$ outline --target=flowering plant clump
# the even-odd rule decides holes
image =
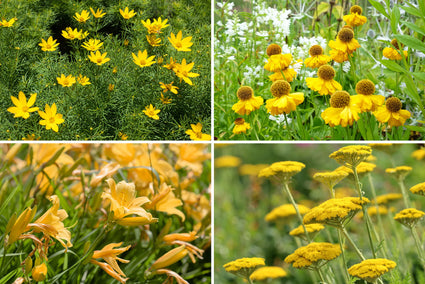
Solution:
[[[415,0],[410,3],[374,0],[363,2],[320,1],[316,2],[300,1],[277,2],[270,0],[254,0],[250,2],[242,1],[219,1],[215,3],[214,63],[215,73],[214,118],[215,136],[220,140],[423,140],[425,131],[424,68],[425,48],[422,37],[425,33],[425,28],[421,23],[425,7],[420,1]],[[278,81],[286,81],[291,91],[278,93],[269,91]],[[238,91],[241,86],[251,88],[253,96],[242,104]],[[243,131],[234,132],[235,121],[242,117],[251,127]]]
[[[18,140],[26,139],[55,140],[191,140],[185,132],[193,124],[202,124],[204,134],[211,135],[211,4],[204,1],[193,3],[186,0],[180,0],[164,5],[155,5],[149,1],[79,1],[65,0],[59,5],[52,0],[45,3],[12,0],[0,3],[2,14],[0,25],[0,100],[1,113],[0,140]],[[52,109],[49,114],[48,106]]]
[[[0,226],[3,236],[0,243],[2,254],[0,262],[0,274],[4,283],[63,282],[69,283],[82,282],[129,283],[135,281],[158,283],[171,283],[175,280],[179,283],[188,283],[186,279],[195,283],[210,283],[211,206],[210,201],[210,158],[209,145],[205,144],[43,144],[3,144],[0,148],[2,175],[2,188],[0,212],[4,219]]]

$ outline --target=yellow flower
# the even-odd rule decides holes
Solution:
[[[324,184],[330,189],[334,187],[337,184],[346,177],[348,176],[348,173],[347,173],[343,171],[336,170],[334,171],[321,172],[315,173],[312,178]]]
[[[147,40],[150,45],[154,47],[159,46],[160,46],[161,38],[157,38],[155,33],[151,35],[146,35]]]
[[[309,49],[309,53],[311,57],[305,59],[304,63],[306,67],[315,68],[317,68],[328,63],[328,62],[332,60],[333,59],[329,56],[323,54],[323,48],[319,45],[314,45]]]
[[[269,279],[275,279],[285,277],[287,276],[287,273],[283,268],[275,266],[264,266],[266,267],[261,267],[256,270],[250,275],[250,279],[252,280],[259,281],[263,281]]]
[[[408,208],[401,211],[394,216],[394,219],[404,225],[408,227],[413,228],[422,218],[425,214],[425,212],[418,210],[414,208]]]
[[[243,278],[248,279],[253,272],[259,267],[265,265],[265,259],[263,258],[253,257],[251,258],[241,258],[227,263],[223,265],[226,271],[234,274]]]
[[[201,74],[190,72],[192,69],[194,65],[194,62],[193,62],[189,64],[186,63],[186,59],[183,59],[181,64],[176,64],[175,68],[172,70],[175,72],[176,76],[180,78],[180,82],[182,78],[187,84],[192,85],[193,85],[192,80],[191,82],[190,78],[197,77]]]
[[[58,84],[62,85],[64,87],[71,87],[75,82],[76,84],[76,78],[71,75],[66,76],[63,74],[61,74],[61,77],[56,77]]]
[[[175,36],[171,31],[171,37],[172,38],[168,37],[169,40],[172,44],[174,48],[178,51],[191,51],[190,47],[194,44],[191,41],[192,37],[190,36],[182,39],[182,31],[180,30],[177,34],[177,36]]]
[[[156,271],[155,269],[155,274],[165,274],[168,276],[166,280],[169,283],[173,283],[173,279],[175,279],[177,283],[178,284],[189,284],[189,282],[188,282],[181,277],[180,275],[173,271],[168,269],[157,269]]]
[[[345,53],[351,54],[352,53],[358,48],[360,48],[360,44],[358,42],[354,37],[354,33],[352,29],[343,27],[338,33],[336,41],[331,40],[329,43],[329,47],[333,49],[339,50]]]
[[[349,25],[353,27],[359,26],[364,24],[367,22],[367,18],[364,16],[362,16],[362,9],[361,7],[357,5],[353,5],[350,9],[350,14],[348,15],[343,16],[343,20]]]
[[[208,134],[206,134],[202,133],[202,124],[198,122],[195,126],[195,124],[191,124],[191,129],[185,131],[186,135],[190,135],[190,139],[196,141],[207,141],[211,140],[211,136]]]
[[[84,42],[81,46],[90,51],[95,51],[99,50],[102,46],[103,44],[104,43],[99,40],[95,39],[89,39],[89,41],[88,42]]]
[[[319,68],[317,72],[318,78],[306,78],[306,82],[308,87],[313,90],[319,92],[319,94],[324,95],[332,94],[336,91],[338,90],[342,90],[342,86],[336,81],[333,79],[335,76],[335,72],[334,68],[329,65],[324,65]]]
[[[376,197],[375,201],[373,202],[379,205],[387,204],[394,201],[399,200],[403,197],[403,195],[399,193],[390,193],[382,195]]]
[[[348,270],[349,274],[353,276],[367,281],[371,283],[375,283],[377,278],[384,274],[395,267],[396,267],[396,263],[393,261],[381,258],[377,259],[368,259],[361,262],[352,266]]]
[[[6,241],[7,245],[9,245],[13,243],[19,239],[22,234],[29,230],[28,225],[31,221],[36,213],[36,209],[32,209],[28,207],[28,208],[24,210],[11,226],[9,230],[10,234]],[[5,233],[8,234],[7,230]]]
[[[361,178],[363,173],[364,174],[371,172],[375,169],[376,165],[371,163],[365,162],[360,162],[356,167],[357,175],[358,173],[360,179]],[[346,172],[349,176],[348,177],[354,181],[355,181],[354,173],[352,169],[348,167],[344,166],[342,166],[338,168],[334,171]]]
[[[351,169],[358,166],[362,162],[368,159],[372,152],[371,147],[363,145],[351,145],[340,148],[339,150],[332,153],[329,157],[335,160],[339,163],[346,166]]]
[[[46,279],[47,271],[47,267],[45,263],[41,263],[40,265],[37,265],[33,267],[32,272],[32,279],[37,282],[40,282],[45,280]]]
[[[82,85],[83,86],[91,84],[89,81],[89,78],[80,74],[77,78],[78,83]]]
[[[402,103],[398,98],[394,97],[389,97],[386,101],[385,105],[380,107],[373,113],[377,120],[382,123],[388,123],[388,126],[392,127],[395,126],[400,126],[404,124],[407,119],[411,116],[410,112],[402,109]]]
[[[0,26],[7,27],[12,27],[12,26],[17,20],[17,18],[13,18],[8,21],[4,18],[3,17],[1,22],[0,20]]]
[[[42,51],[55,51],[57,46],[60,44],[55,42],[57,41],[52,39],[54,38],[51,35],[46,42],[43,38],[42,41],[42,42],[38,44],[42,49]]]
[[[293,217],[297,216],[296,210],[292,204],[284,204],[280,206],[276,208],[275,208],[265,216],[265,220],[268,222],[277,222],[277,221],[285,223],[289,222]],[[301,215],[303,215],[307,213],[310,209],[304,205],[298,204],[298,209]]]
[[[269,76],[269,79],[272,81],[280,80],[284,80],[288,82],[292,82],[297,73],[296,72],[294,69],[287,67]]]
[[[177,88],[178,90],[179,88],[175,86],[173,86],[173,82],[172,82],[169,84],[165,84],[162,82],[159,83],[161,88],[162,88],[164,93],[167,93],[165,92],[169,91],[175,94],[178,94]]]
[[[274,98],[266,101],[266,108],[268,112],[272,115],[279,115],[284,113],[288,114],[292,111],[296,110],[296,106],[300,104],[304,101],[304,93],[290,93],[290,88],[291,88],[290,84],[286,81],[282,80],[276,80],[272,85],[270,90]]]
[[[27,103],[25,94],[21,91],[20,90],[18,97],[18,98],[11,96],[12,103],[16,106],[10,107],[6,110],[14,114],[14,117],[21,117],[25,119],[26,119],[30,116],[30,112],[34,112],[38,110],[40,108],[36,107],[31,107],[35,104],[37,93],[31,94],[30,98]]]
[[[115,85],[113,84],[109,84],[108,87],[108,91],[110,92],[114,91]]]
[[[399,167],[392,168],[388,168],[384,171],[389,174],[394,175],[397,180],[404,180],[407,175],[412,171],[412,167],[406,166],[397,166]]]
[[[276,55],[272,55],[268,58],[268,62],[265,64],[264,69],[275,73],[285,69],[288,68],[292,60],[292,55],[290,54],[274,54]]]
[[[160,99],[163,104],[170,104],[172,102],[172,98],[164,97],[163,93],[161,93],[161,95]]]
[[[161,33],[161,30],[170,25],[167,24],[168,20],[169,19],[165,19],[163,22],[160,16],[158,19],[154,19],[152,23],[149,18],[146,22],[142,20],[142,24],[148,29],[148,33],[151,34],[157,33]]]
[[[277,44],[273,43],[271,44],[267,47],[266,52],[269,57],[273,55],[281,54],[282,50],[282,48]]]
[[[102,250],[95,250],[90,261],[92,263],[99,266],[106,272],[115,279],[121,282],[121,283],[125,283],[128,278],[122,278],[127,276],[124,273],[120,268],[117,262],[117,260],[123,263],[129,263],[130,261],[118,257],[118,255],[128,250],[132,245],[120,248],[116,248],[122,245],[122,242],[118,243],[113,243],[109,244],[102,248]],[[106,263],[102,263],[95,260],[95,259],[100,258],[105,259]]]
[[[119,132],[118,135],[119,136],[121,140],[127,140],[128,139],[128,135],[125,134],[121,132]]]
[[[172,59],[174,58],[172,56],[170,59],[170,63],[163,66],[165,68],[169,70],[173,70],[177,65],[178,63]]]
[[[137,65],[141,67],[144,67],[149,66],[155,63],[156,61],[152,60],[156,57],[154,55],[149,57],[148,56],[147,50],[144,50],[142,53],[139,49],[137,57],[133,52],[132,54],[133,58],[133,62]]]
[[[57,113],[57,108],[55,103],[53,103],[51,107],[47,104],[45,106],[45,112],[39,110],[38,112],[40,116],[44,120],[40,120],[39,124],[42,125],[46,126],[47,130],[51,129],[56,132],[58,132],[58,124],[60,124],[64,122],[64,120],[62,116],[62,114]]]
[[[291,254],[286,257],[284,261],[288,263],[292,263],[293,267],[298,268],[310,268],[319,267],[323,265],[329,261],[339,256],[342,252],[339,244],[334,244],[323,242],[313,242],[308,245],[301,247],[297,249]]]
[[[385,97],[381,95],[373,95],[375,91],[375,86],[373,82],[367,79],[363,79],[358,82],[355,88],[357,95],[352,98],[355,99],[356,105],[360,108],[362,112],[374,111],[385,102]]]
[[[369,208],[368,207],[368,212],[369,216],[375,216],[379,214],[380,215],[385,215],[389,212],[387,207],[381,205],[379,206],[373,206]],[[363,218],[363,212],[360,212],[359,217]]]
[[[69,27],[68,27],[64,30],[62,30],[62,35],[64,38],[72,40],[77,39],[82,39],[83,36],[81,32],[80,33],[76,27],[73,31],[73,29]]]
[[[239,167],[239,174],[242,175],[247,175],[257,177],[260,171],[269,166],[266,164],[254,164],[256,165],[250,164],[244,164]]]
[[[385,47],[383,51],[383,56],[389,59],[394,60],[402,60],[402,55],[396,49],[389,47]],[[405,50],[403,50],[404,56],[406,58],[408,54],[409,53]]]
[[[178,170],[185,167],[188,171],[192,171],[197,177],[202,173],[203,169],[203,162],[211,158],[211,153],[205,153],[206,144],[194,144],[192,143],[188,144],[176,144],[170,145],[170,149],[177,155],[178,159],[175,165],[175,169]]]
[[[235,134],[247,133],[246,132],[249,128],[250,130],[250,124],[246,122],[245,121],[243,118],[236,118],[234,122],[235,125],[232,131]]]
[[[107,14],[105,13],[103,13],[103,9],[97,9],[97,10],[95,13],[94,11],[90,6],[90,10],[92,14],[95,18],[101,18],[105,15]]]
[[[215,158],[214,162],[214,166],[215,168],[230,167],[237,167],[240,165],[241,161],[241,159],[235,156],[228,155],[224,155],[226,156],[223,156]]]
[[[75,19],[79,22],[81,23],[85,23],[89,18],[90,20],[90,15],[88,11],[84,9],[81,13],[82,14],[78,13],[75,13],[74,18]]]
[[[145,110],[143,110],[143,113],[149,117],[155,120],[159,120],[159,118],[158,114],[161,110],[160,109],[156,109],[151,103],[150,105],[145,107]]]
[[[93,188],[99,185],[100,182],[106,177],[110,177],[116,173],[121,167],[120,166],[117,162],[110,162],[101,168],[99,172],[95,175],[93,175],[93,177],[90,182],[90,186]]]
[[[350,60],[349,59],[349,54],[340,50],[334,49],[333,49],[329,51],[329,53],[332,59],[333,60],[339,63]]]
[[[128,7],[124,7],[126,8],[124,10],[120,9],[119,10],[120,13],[123,18],[127,20],[133,17],[137,14],[134,10],[129,11]]]
[[[410,190],[412,193],[425,196],[425,181],[424,183],[420,183],[410,188]]]
[[[355,98],[350,96],[346,91],[335,91],[331,97],[330,102],[330,107],[324,110],[321,114],[322,119],[324,119],[326,124],[328,124],[332,127],[339,125],[343,127],[352,126],[355,120],[356,122],[359,118],[359,114],[361,110],[358,105],[354,102]]]
[[[410,155],[414,158],[418,160],[421,160],[425,158],[425,148],[421,148],[419,149],[414,151],[414,152]]]
[[[237,98],[238,96],[239,100],[237,103],[232,106],[232,110],[234,110],[237,114],[242,115],[248,115],[253,111],[259,109],[263,103],[263,98],[259,96],[257,97],[254,96],[254,92],[252,88],[248,86],[242,86],[238,89],[237,94]]]
[[[316,224],[312,223],[314,224],[301,225],[296,228],[292,230],[291,230],[289,234],[292,236],[300,237],[301,238],[306,239],[305,235],[304,226],[307,231],[311,239],[317,232],[318,232],[324,229],[325,227],[321,224]]]
[[[165,235],[162,239],[165,243],[170,245],[172,244],[176,241],[190,242],[198,238],[198,236],[196,236],[197,232],[195,231],[193,231],[189,233],[177,233],[169,234]]]
[[[305,168],[305,164],[299,162],[293,161],[283,161],[281,162],[276,162],[271,165],[265,169],[261,170],[258,176],[261,177],[275,177],[284,181],[288,181],[292,176],[298,173],[304,168]]]
[[[102,54],[98,51],[95,52],[97,53],[92,52],[91,51],[89,56],[88,54],[88,58],[94,63],[95,63],[100,66],[101,65],[111,60],[105,56],[108,54],[106,52]]]
[[[189,252],[184,245],[183,245],[169,251],[156,260],[149,269],[150,270],[157,270],[162,268],[167,267],[179,261],[185,257]]]
[[[165,183],[162,183],[158,190],[158,194],[154,195],[152,198],[152,202],[146,206],[146,208],[167,213],[167,214],[179,216],[184,222],[185,216],[183,212],[176,208],[183,205],[182,201],[178,198],[175,197],[174,190],[173,188]]]

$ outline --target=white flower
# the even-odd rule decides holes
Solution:
[[[348,73],[350,70],[351,65],[349,61],[345,61],[347,62],[344,62],[342,68],[345,73]]]

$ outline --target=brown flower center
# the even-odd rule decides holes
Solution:
[[[314,45],[309,49],[309,53],[311,56],[315,56],[323,54],[323,48],[319,45]]]
[[[351,41],[354,37],[354,33],[351,29],[345,28],[342,28],[338,34],[338,37],[342,42],[347,43]]]
[[[352,14],[356,13],[360,15],[362,14],[362,9],[361,7],[357,5],[353,5],[350,9],[350,13]]]
[[[266,52],[268,56],[276,55],[277,54],[281,54],[282,50],[280,46],[276,44],[272,43],[273,44],[270,44],[267,48]]]
[[[386,107],[388,111],[393,112],[397,112],[402,108],[402,104],[401,102],[398,98],[394,97],[391,97],[387,99],[386,103]]]
[[[399,44],[397,40],[398,39],[394,39],[391,41],[391,45],[393,45],[396,49],[400,49],[401,46],[402,48],[402,44]]]
[[[245,122],[246,121],[242,118],[238,118],[234,121],[235,125],[243,125]]]
[[[364,80],[360,80],[356,85],[356,87],[355,89],[357,93],[357,94],[368,95],[372,95],[375,91],[375,87],[374,83],[370,80],[366,79],[362,79]]]
[[[335,71],[334,68],[329,65],[322,65],[318,70],[318,76],[323,79],[326,80],[331,80],[333,79],[335,75]]]
[[[330,102],[331,107],[336,108],[342,108],[348,106],[350,102],[350,96],[348,92],[344,91],[337,91],[333,93],[331,97]]]
[[[270,89],[273,96],[278,98],[283,96],[284,95],[288,95],[290,91],[290,85],[287,81],[283,80],[276,80],[272,85]]]
[[[242,86],[238,89],[237,94],[237,96],[239,99],[243,101],[248,100],[253,97],[254,92],[252,88],[248,86]]]

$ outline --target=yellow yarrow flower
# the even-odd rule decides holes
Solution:
[[[335,170],[333,171],[319,172],[314,174],[312,178],[324,184],[330,189],[332,188],[342,180],[349,175],[349,174],[343,171]]]
[[[47,104],[45,106],[45,110],[44,112],[39,110],[38,112],[40,116],[43,120],[38,121],[40,125],[45,125],[47,130],[51,129],[56,132],[58,132],[58,124],[60,124],[64,122],[64,120],[62,114],[57,113],[57,108],[55,103],[53,103],[51,107]]]
[[[211,136],[208,134],[206,134],[202,133],[202,124],[198,122],[195,126],[195,124],[191,124],[191,129],[185,131],[186,134],[189,135],[191,140],[200,141],[207,141],[211,140]]]
[[[92,52],[91,51],[89,56],[88,54],[88,57],[90,60],[91,61],[99,66],[102,65],[107,62],[111,59],[106,57],[107,53],[108,52],[106,52],[102,54],[98,51],[95,52],[97,53]]]
[[[355,99],[356,104],[361,110],[363,112],[375,111],[379,107],[383,105],[385,101],[385,97],[381,95],[373,95],[375,91],[375,86],[373,82],[367,79],[363,79],[358,82],[355,88],[357,95],[352,97]]]
[[[365,162],[361,162],[356,166],[356,170],[359,177],[360,178],[365,174],[373,171],[376,167],[376,165],[372,163]],[[340,166],[340,167],[335,170],[335,171],[339,171],[344,172],[348,174],[348,178],[352,180],[354,183],[355,179],[353,169],[346,166]]]
[[[238,167],[241,163],[242,162],[240,158],[235,156],[227,155],[219,157],[218,157],[214,159],[214,167],[216,168],[220,168],[227,167],[225,168],[234,167]]]
[[[325,123],[330,125],[332,127],[339,125],[343,127],[351,126],[356,121],[360,118],[358,114],[362,111],[356,102],[356,98],[351,96],[348,92],[344,91],[337,91],[332,94],[330,101],[330,107],[324,110],[321,114],[322,119],[324,119]]]
[[[158,114],[161,110],[160,109],[156,109],[151,103],[150,105],[145,107],[145,110],[143,110],[143,113],[149,117],[155,120],[159,120],[159,118]]]
[[[21,91],[20,91],[18,95],[18,98],[11,96],[12,103],[16,106],[10,107],[6,110],[12,113],[13,113],[15,118],[17,117],[21,117],[25,119],[29,118],[31,112],[34,112],[40,109],[37,107],[31,107],[35,104],[37,94],[36,93],[32,94],[27,102],[25,94]]]
[[[393,202],[402,199],[403,195],[400,193],[387,193],[389,194],[384,194],[376,197],[376,198],[374,201],[375,204],[381,205],[390,204],[388,203]]]
[[[324,65],[319,68],[317,72],[318,78],[306,78],[306,83],[309,88],[315,91],[319,92],[320,95],[324,95],[333,94],[335,91],[342,90],[342,86],[338,82],[334,80],[335,72],[334,68],[329,65]]]
[[[410,228],[413,228],[422,218],[425,214],[425,212],[418,210],[414,208],[408,208],[401,211],[394,216],[394,220],[395,220],[406,226]]]
[[[89,39],[89,41],[88,42],[84,42],[81,46],[87,50],[91,51],[95,51],[99,50],[102,46],[103,44],[104,43],[99,40],[95,39]]]
[[[406,166],[397,166],[399,167],[392,168],[388,168],[384,171],[387,173],[394,176],[397,180],[404,180],[407,175],[412,171],[412,167]]]
[[[296,210],[292,204],[284,204],[280,206],[276,208],[275,208],[265,216],[265,220],[268,222],[281,222],[286,223],[290,221],[293,218],[297,216]],[[301,215],[303,215],[307,213],[310,209],[306,206],[299,204],[298,205],[298,209]]]
[[[129,11],[129,8],[127,7],[126,6],[124,10],[120,9],[119,10],[120,13],[123,18],[127,20],[133,17],[137,14],[134,10]]]
[[[56,43],[57,40],[53,40],[53,38],[54,37],[50,36],[47,41],[43,39],[40,39],[43,41],[37,45],[41,46],[42,51],[55,51],[59,43]]]
[[[92,14],[95,18],[101,18],[107,14],[105,13],[103,13],[103,9],[97,9],[96,12],[90,7],[90,10]]]
[[[311,57],[305,59],[304,63],[306,67],[315,68],[317,68],[330,62],[332,59],[331,57],[323,54],[323,48],[319,45],[313,45],[309,50],[309,54]]]
[[[239,100],[237,103],[232,106],[232,110],[234,110],[237,114],[242,115],[248,115],[253,111],[259,109],[260,107],[263,103],[263,98],[259,96],[257,97],[254,96],[254,92],[252,88],[248,86],[242,86],[238,89],[237,94],[237,96]]]
[[[393,97],[389,97],[386,101],[385,105],[378,108],[373,114],[379,122],[384,123],[388,123],[388,127],[398,126],[402,126],[405,122],[411,115],[409,111],[402,109],[402,104],[399,98]]]
[[[153,60],[155,57],[155,55],[148,57],[147,49],[146,51],[145,49],[142,53],[140,49],[136,57],[136,54],[132,53],[133,61],[134,63],[140,67],[145,67],[153,65],[153,64],[157,62]]]
[[[349,274],[353,276],[367,281],[371,283],[375,283],[377,278],[384,274],[395,267],[396,267],[396,263],[393,261],[381,258],[377,259],[368,259],[361,262],[352,266],[348,270]]]
[[[304,228],[306,229],[310,238],[313,239],[316,233],[317,233],[325,228],[322,224],[309,224],[305,225],[301,225],[294,229],[290,231],[290,235],[295,237],[299,237],[307,240]]]
[[[297,93],[290,93],[290,85],[287,81],[281,80],[276,80],[272,85],[270,89],[272,94],[275,97],[266,101],[266,108],[268,112],[272,115],[288,114],[292,111],[295,111],[297,106],[301,104],[304,100],[304,94],[299,92]]]
[[[253,272],[258,268],[265,265],[265,259],[263,258],[254,257],[250,258],[241,258],[227,263],[223,265],[226,271],[234,274],[238,276],[243,278],[248,279]]]
[[[350,14],[348,15],[344,15],[343,18],[344,22],[353,27],[359,26],[364,24],[367,22],[367,18],[364,16],[362,16],[362,9],[361,7],[357,5],[353,5],[350,9]]]
[[[414,152],[410,155],[414,158],[418,160],[421,160],[425,158],[425,148],[421,148],[419,149],[414,151]]]
[[[254,164],[256,165],[250,164],[244,164],[239,167],[239,173],[241,176],[246,175],[257,177],[259,172],[263,169],[269,166],[266,164]]]
[[[371,147],[363,145],[352,145],[343,147],[336,151],[332,153],[329,157],[335,160],[339,163],[346,166],[351,169],[358,166],[362,162],[368,159],[372,152]]]
[[[176,64],[176,65],[173,69],[174,73],[175,71],[176,76],[180,78],[180,82],[183,79],[187,84],[192,85],[193,85],[192,80],[191,82],[190,78],[201,76],[199,75],[201,74],[190,72],[192,69],[194,65],[194,62],[193,62],[189,64],[186,63],[186,59],[183,59],[181,64]]]
[[[242,118],[237,118],[236,120],[235,118],[234,125],[235,125],[232,131],[234,133],[232,134],[237,134],[246,133],[247,130],[251,128],[249,123],[245,122],[246,121]]]
[[[299,162],[293,161],[283,161],[281,162],[276,162],[271,165],[265,169],[261,170],[258,176],[261,177],[274,177],[280,180],[287,181],[294,175],[298,173],[304,168],[305,168],[305,164]]]
[[[301,247],[297,249],[291,254],[286,257],[284,261],[291,264],[296,268],[314,268],[321,267],[329,261],[339,256],[342,252],[339,244],[334,244],[323,242],[313,242],[308,245]]]
[[[410,188],[410,190],[412,193],[425,196],[425,181],[424,183],[420,183]]]
[[[171,31],[171,39],[169,36],[168,38],[171,43],[173,46],[177,51],[191,51],[190,47],[194,44],[191,41],[192,37],[191,36],[184,38],[182,38],[182,32],[181,30],[177,33],[176,37]]]
[[[89,78],[80,74],[77,78],[77,82],[81,85],[83,86],[91,84],[89,81]]]
[[[81,13],[75,13],[74,18],[75,19],[79,22],[81,23],[85,23],[89,18],[90,20],[90,15],[88,11],[84,9]]]
[[[62,85],[64,87],[71,87],[76,81],[75,77],[71,76],[73,75],[71,74],[67,76],[66,76],[63,74],[61,74],[61,77],[56,77],[58,84]]]
[[[261,267],[256,270],[250,275],[250,279],[252,280],[259,281],[263,281],[269,279],[275,279],[285,277],[287,276],[287,272],[282,268],[277,266],[263,266],[265,267]]]

